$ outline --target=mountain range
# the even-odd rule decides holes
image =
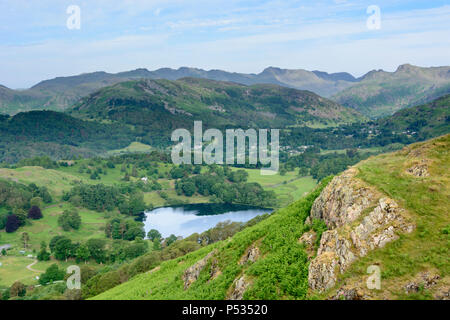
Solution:
[[[14,114],[23,111],[48,109],[53,110],[66,110],[82,98],[104,87],[131,80],[146,79],[156,79],[177,80],[187,77],[232,82],[246,85],[263,84],[272,84],[302,90],[311,91],[321,96],[330,98],[339,103],[357,110],[369,117],[376,117],[391,114],[402,108],[428,102],[439,96],[450,92],[450,67],[421,68],[409,65],[402,65],[395,72],[371,71],[358,79],[346,72],[336,73],[328,73],[320,71],[309,71],[301,69],[283,69],[272,67],[267,68],[259,74],[250,74],[211,70],[207,71],[202,69],[184,67],[177,69],[163,68],[153,71],[145,69],[138,69],[114,74],[103,72],[88,73],[75,76],[63,77],[43,81],[26,90],[13,90],[0,85],[0,113]]]
[[[359,82],[334,95],[332,99],[340,104],[351,107],[370,117],[375,118],[392,114],[401,109],[421,104],[426,103],[440,96],[450,93],[450,67],[441,67],[423,68],[407,64],[399,66],[395,72],[388,72],[381,70],[370,72],[361,78]]]

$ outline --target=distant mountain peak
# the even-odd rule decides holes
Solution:
[[[420,68],[411,64],[402,64],[397,68],[396,72],[408,72],[412,71],[417,70]]]

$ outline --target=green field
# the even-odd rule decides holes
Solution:
[[[117,155],[129,153],[147,153],[153,150],[154,149],[150,146],[139,142],[132,142],[128,147],[121,149],[111,150],[107,152],[107,154],[113,156],[113,155]]]
[[[27,285],[35,285],[39,283],[36,277],[46,270],[49,266],[56,263],[60,269],[65,269],[71,265],[76,265],[75,261],[67,261],[69,262],[53,260],[38,262],[30,267],[32,270],[26,268],[36,260],[25,256],[7,256],[0,256],[0,263],[3,263],[0,267],[0,286],[11,286],[15,281],[19,281]],[[94,263],[89,263],[87,264],[97,269],[99,266]],[[40,271],[42,272],[35,272]]]
[[[311,177],[302,177],[298,176],[297,172],[293,171],[288,172],[283,176],[278,173],[275,175],[261,175],[260,169],[243,169],[249,174],[248,178],[248,182],[258,182],[265,190],[272,190],[276,193],[278,200],[277,207],[283,207],[294,201],[299,199],[314,188],[317,184],[317,181]],[[238,170],[237,168],[232,170]]]
[[[16,233],[6,233],[4,230],[0,232],[0,244],[12,244],[14,248],[7,252],[10,254],[17,254],[23,247],[20,237],[23,232],[27,232],[30,237],[30,244],[26,254],[32,254],[34,250],[38,251],[40,247],[40,243],[44,241],[48,244],[53,236],[60,235],[64,235],[75,241],[83,241],[90,238],[100,238],[104,237],[104,226],[107,220],[105,213],[100,213],[84,209],[78,210],[82,220],[81,226],[79,230],[73,230],[66,232],[58,226],[58,218],[64,210],[72,207],[68,204],[63,204],[59,205],[54,205],[42,210],[43,218],[39,220],[33,220],[33,222],[22,227]]]
[[[0,178],[6,179],[25,184],[34,183],[39,186],[43,186],[47,187],[52,195],[61,195],[63,191],[68,191],[72,187],[71,183],[76,180],[80,180],[80,177],[58,169],[58,170],[45,169],[41,167],[21,167],[23,168],[11,169],[0,168]]]

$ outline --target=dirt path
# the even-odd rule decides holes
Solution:
[[[35,261],[30,264],[26,266],[27,269],[33,272],[39,273],[43,273],[44,271],[37,270],[32,268],[32,266],[36,264],[37,262],[38,264],[38,260],[33,260]]]

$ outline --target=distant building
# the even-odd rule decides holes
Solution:
[[[143,177],[142,179],[141,177],[141,182],[142,180],[145,184],[146,183],[148,182],[148,178],[147,177]]]

